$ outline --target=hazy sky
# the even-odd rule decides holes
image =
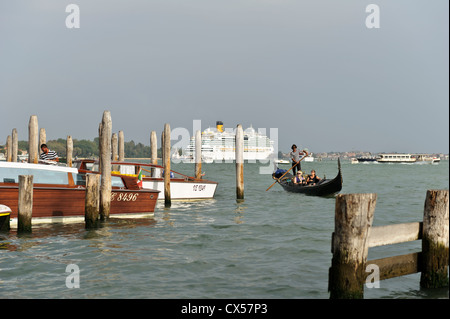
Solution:
[[[39,126],[46,129],[47,139],[64,138],[69,134],[75,139],[93,139],[97,134],[104,109],[112,112],[113,132],[124,131],[125,139],[149,145],[150,131],[155,130],[159,137],[165,123],[170,123],[172,129],[182,127],[192,132],[193,120],[201,120],[203,130],[221,120],[226,128],[235,128],[237,124],[267,129],[278,128],[278,149],[287,152],[293,142],[314,152],[362,150],[374,152],[449,152],[449,0],[369,0],[141,0],[114,1],[98,0],[0,0],[0,144],[4,144],[13,128],[17,128],[20,140],[28,140],[28,122],[31,115],[38,115]],[[80,10],[80,28],[66,28],[66,5],[76,3]],[[378,4],[380,11],[380,28],[366,28],[366,5]]]

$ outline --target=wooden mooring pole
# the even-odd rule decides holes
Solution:
[[[124,138],[124,134],[123,130],[120,130],[118,134],[118,160],[120,161],[124,161],[125,159]]]
[[[101,124],[100,145],[100,170],[101,174],[100,197],[100,218],[103,220],[109,218],[111,203],[111,189],[112,191],[111,182],[111,144],[112,124],[111,115],[109,111],[104,111]]]
[[[171,206],[171,202],[170,179],[170,172],[171,166],[170,149],[171,145],[170,134],[170,126],[167,122],[164,127],[163,138],[164,144],[163,142],[164,174],[164,187],[165,203],[165,207],[169,207]]]
[[[195,178],[197,179],[201,179],[202,177],[202,139],[200,130],[197,130],[195,134]]]
[[[244,199],[244,160],[243,156],[244,148],[244,142],[243,129],[241,124],[238,124],[236,129],[235,142],[235,150],[236,172],[236,196],[238,202]]]
[[[8,134],[6,143],[7,155],[7,162],[11,162],[12,160],[12,138],[10,134],[9,136]]]
[[[422,245],[422,254],[421,273],[420,286],[424,288],[439,288],[449,286],[448,275],[449,247],[449,190],[428,190],[426,196],[424,211]]]
[[[18,226],[17,230],[20,232],[32,232],[32,218],[33,196],[33,175],[19,175],[18,206]]]
[[[45,128],[40,128],[39,131],[39,144],[38,142],[39,155],[42,154],[43,150],[42,152],[41,146],[42,144],[46,144],[46,132]]]
[[[332,250],[333,256],[329,276],[329,289],[331,299],[358,299],[363,298],[364,292],[364,282],[366,277],[365,270],[369,245],[367,238],[372,223],[376,203],[377,195],[373,194],[349,194],[345,195],[341,194],[336,197],[335,212],[335,230],[332,237]]]
[[[157,136],[156,131],[151,131],[150,140],[150,144],[151,152],[150,157],[151,155],[151,163],[156,165],[158,164],[157,153]],[[156,177],[156,171],[153,167],[151,170],[151,177]]]
[[[17,162],[18,160],[18,133],[16,128],[15,127],[12,131],[12,151],[11,156],[12,154],[11,161],[13,162]]]
[[[72,136],[67,136],[66,143],[66,162],[67,167],[72,167],[73,159],[73,141]]]
[[[39,140],[38,139],[38,120],[36,115],[32,115],[30,118],[28,127],[29,135],[29,145],[28,149],[29,157],[28,163],[38,163],[39,156],[38,145]]]
[[[100,186],[99,188],[100,174],[86,174],[86,186],[85,209],[85,228],[89,229],[90,228],[97,228],[99,220],[100,200]]]

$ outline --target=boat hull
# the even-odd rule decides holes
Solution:
[[[294,176],[289,173],[284,176],[282,180],[278,180],[278,183],[282,186],[285,191],[296,193],[300,193],[313,196],[331,196],[336,194],[340,192],[342,188],[343,179],[340,167],[340,163],[338,160],[338,166],[339,170],[337,176],[333,179],[325,179],[321,181],[315,185],[302,185],[294,184],[291,180]]]
[[[32,215],[33,219],[38,218],[50,218],[54,219],[66,217],[84,217],[85,211],[85,199],[86,193],[85,188],[53,187],[33,187],[33,198]],[[113,189],[111,193],[111,201],[110,216],[121,214],[144,214],[154,212],[159,192],[152,190],[141,190]],[[0,202],[5,205],[11,208],[11,218],[16,218],[18,210],[18,186],[0,186]]]
[[[171,179],[170,183],[171,199],[174,200],[190,200],[207,199],[211,199],[214,197],[218,184],[216,183],[201,182],[197,180],[195,181],[189,181],[179,180],[179,181]],[[156,180],[146,180],[144,177],[143,184],[143,189],[154,189],[159,191],[164,194],[164,179]],[[165,196],[160,196],[159,199],[163,200]]]
[[[10,215],[11,211],[10,208],[4,205],[0,204],[0,231],[5,230],[9,230],[9,227],[6,225],[9,225]]]

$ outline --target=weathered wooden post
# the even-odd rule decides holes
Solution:
[[[38,145],[38,120],[36,115],[32,115],[30,118],[28,127],[29,135],[29,148],[28,152],[29,158],[28,162],[31,163],[38,163],[39,156]]]
[[[95,228],[98,226],[99,216],[99,211],[100,195],[99,188],[100,174],[86,174],[86,186],[85,209],[85,228],[89,229],[90,228]]]
[[[66,143],[66,162],[67,167],[72,167],[73,155],[73,140],[71,136],[67,136]]]
[[[244,139],[242,125],[238,124],[236,129],[235,144],[235,149],[236,171],[236,196],[238,201],[243,200],[244,198],[244,160],[243,156],[244,148]]]
[[[170,153],[171,142],[170,137],[170,126],[167,122],[164,127],[164,133],[163,138],[164,142],[163,147],[164,153],[163,151],[164,165],[164,185],[165,203],[165,207],[169,207],[171,206],[171,202],[170,179],[170,171],[171,167],[170,162],[171,162]]]
[[[117,133],[113,133],[112,136],[111,141],[112,155],[111,153],[112,159],[113,163],[114,162],[118,161],[118,138]],[[119,170],[119,166],[117,165],[112,165],[112,171],[117,171]]]
[[[377,195],[373,193],[369,194],[341,194],[336,197],[335,210],[335,229],[332,238],[332,264],[329,274],[329,289],[331,299],[359,299],[364,297],[364,282],[366,277],[365,270],[369,246],[368,234],[372,224],[374,212],[376,204]]]
[[[448,276],[449,244],[449,190],[428,190],[426,196],[424,211],[423,227],[422,246],[422,260],[420,286],[424,288],[439,288],[449,286]]]
[[[32,232],[32,218],[33,196],[33,175],[19,175],[18,205],[18,226],[17,230],[21,232]]]
[[[202,142],[201,133],[198,129],[196,132],[195,139],[195,178],[200,179],[202,178],[201,171],[202,173]]]
[[[158,161],[157,160],[157,136],[156,131],[151,131],[150,140],[150,144],[151,152],[150,157],[151,155],[151,163],[157,165]],[[151,170],[151,175],[152,177],[156,177],[156,171],[153,167]]]
[[[101,186],[100,187],[100,218],[103,220],[109,218],[111,202],[111,192],[112,188],[111,183],[111,140],[112,124],[111,115],[109,111],[104,111],[101,124],[100,149],[101,150],[100,157]]]
[[[39,133],[39,142],[38,144],[39,154],[42,154],[41,146],[42,144],[46,144],[46,132],[45,128],[40,128]]]
[[[150,157],[151,155],[151,163],[153,164],[157,164],[157,136],[156,131],[151,131],[150,142],[151,152]]]
[[[120,129],[118,136],[118,150],[119,156],[118,160],[120,161],[124,161],[125,159],[124,141],[124,132],[121,130]]]
[[[7,162],[11,162],[12,160],[12,139],[10,134],[9,136],[8,134],[6,143],[7,155]]]
[[[112,154],[112,161],[117,161],[118,159],[118,138],[117,133],[113,133],[112,136],[111,140]]]
[[[11,161],[13,162],[17,162],[18,160],[18,135],[17,130],[15,127],[12,131],[12,146]]]

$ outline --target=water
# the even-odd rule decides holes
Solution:
[[[321,198],[289,193],[277,185],[266,191],[273,181],[269,175],[258,175],[260,164],[245,164],[245,202],[237,203],[235,199],[235,169],[233,164],[204,164],[205,178],[220,182],[214,200],[191,202],[173,202],[169,209],[158,203],[154,218],[131,220],[111,220],[98,230],[84,230],[84,223],[64,225],[58,224],[35,227],[30,235],[18,235],[14,230],[0,235],[0,298],[272,298],[327,299],[328,271],[331,264],[331,234],[334,229],[334,198]],[[378,193],[378,198],[374,218],[374,225],[382,225],[421,221],[427,189],[448,189],[449,163],[444,161],[437,165],[378,164],[358,164],[342,163],[344,183],[342,193]],[[365,288],[365,298],[449,298],[448,289],[420,290],[420,273],[379,282],[380,288]],[[368,259],[372,259],[420,251],[420,241],[370,249]],[[306,173],[315,168],[319,176],[334,177],[337,172],[336,160],[301,164]],[[66,285],[68,264],[76,264],[80,270],[80,288],[70,290]],[[174,170],[192,175],[194,168],[192,164],[175,164]]]

